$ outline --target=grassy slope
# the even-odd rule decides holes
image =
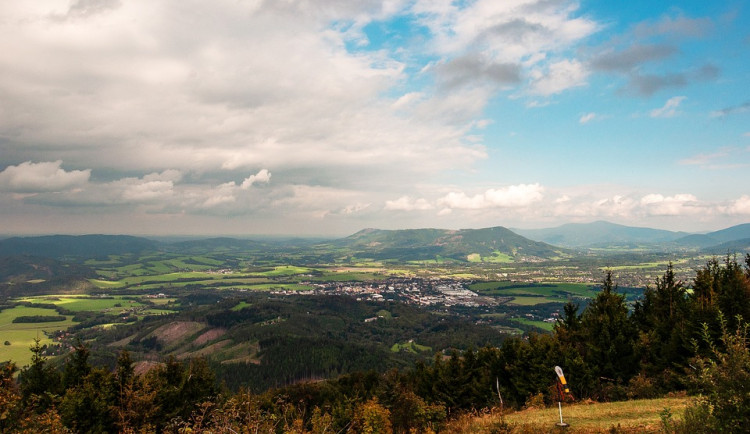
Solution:
[[[667,408],[671,414],[672,420],[679,420],[686,406],[691,400],[687,397],[676,397],[645,400],[637,400],[607,403],[563,405],[563,420],[571,426],[563,431],[555,426],[560,420],[557,406],[540,409],[530,409],[508,414],[503,418],[507,424],[514,428],[511,432],[526,433],[553,433],[557,432],[576,433],[591,433],[608,432],[613,427],[617,427],[617,432],[640,433],[649,433],[661,432],[662,428],[661,413]],[[501,415],[492,413],[487,415],[463,417],[451,424],[445,432],[462,433],[466,432],[477,433],[504,432],[498,430],[502,422]]]

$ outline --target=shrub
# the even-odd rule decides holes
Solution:
[[[695,358],[696,370],[692,379],[697,383],[698,389],[704,396],[690,410],[685,423],[699,423],[702,428],[711,423],[716,425],[711,428],[720,432],[744,432],[750,424],[750,362],[750,351],[747,346],[750,326],[739,317],[736,319],[737,329],[733,332],[728,332],[726,320],[720,314],[719,319],[721,329],[720,342],[716,342],[711,338],[708,326],[703,327],[703,338],[709,349],[709,355],[704,357],[699,356]]]
[[[626,394],[629,399],[648,399],[655,398],[660,394],[653,380],[644,374],[639,374],[629,380]]]

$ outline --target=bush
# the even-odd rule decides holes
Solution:
[[[659,391],[652,379],[643,374],[639,374],[629,380],[626,394],[627,394],[628,399],[649,399],[659,397]]]
[[[537,408],[539,409],[547,407],[543,393],[539,393],[534,395],[530,395],[527,399],[524,405],[524,409],[528,409]]]
[[[708,424],[714,424],[713,430],[721,432],[745,432],[750,423],[750,351],[747,346],[750,326],[739,317],[736,319],[737,329],[733,332],[728,332],[726,320],[720,314],[719,319],[721,328],[720,343],[715,342],[711,337],[708,326],[704,326],[703,338],[709,349],[709,356],[695,358],[696,371],[692,379],[697,383],[698,389],[704,396],[690,411],[689,423],[699,423],[704,427]]]

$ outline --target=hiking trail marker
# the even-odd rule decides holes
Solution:
[[[555,366],[554,370],[558,377],[559,381],[558,386],[560,389],[564,389],[564,392],[570,394],[569,388],[565,379],[563,371],[561,367]],[[558,405],[560,420],[556,425],[560,427],[567,427],[570,425],[563,421],[561,405],[562,396],[563,396],[562,390],[560,390],[560,401],[558,401]]]

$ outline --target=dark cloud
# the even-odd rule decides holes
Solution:
[[[676,73],[674,74],[657,75],[647,74],[632,74],[626,89],[627,92],[641,96],[650,96],[659,91],[668,88],[679,88],[688,85],[688,80],[685,74]]]
[[[461,87],[475,83],[484,83],[488,82],[496,85],[511,84],[520,82],[520,65],[512,63],[496,63],[488,60],[477,54],[469,54],[450,60],[449,62],[439,65],[436,70],[439,83],[445,88],[452,89]]]
[[[679,51],[677,48],[669,45],[639,45],[637,44],[620,51],[606,51],[596,56],[591,60],[591,64],[594,69],[605,71],[627,72],[647,62],[665,59],[673,55]]]
[[[479,41],[496,38],[516,42],[522,42],[527,38],[531,36],[536,36],[542,33],[551,33],[546,27],[538,23],[533,23],[523,19],[519,18],[490,27],[478,37]]]
[[[650,96],[663,89],[684,87],[688,85],[692,82],[701,81],[709,81],[717,79],[721,72],[719,68],[711,64],[707,64],[697,69],[691,71],[659,75],[655,74],[647,74],[633,73],[629,75],[629,82],[627,86],[626,92],[642,96]]]
[[[750,100],[738,105],[723,108],[712,113],[713,117],[723,117],[734,114],[750,111]]]
[[[713,23],[711,19],[707,18],[691,18],[679,16],[677,17],[666,17],[658,22],[643,22],[637,25],[633,31],[634,36],[638,38],[648,38],[656,36],[666,36],[683,37],[698,38],[706,36],[713,28]]]
[[[696,71],[693,75],[694,78],[699,80],[708,81],[717,79],[720,75],[721,71],[720,68],[712,64],[706,64]]]

